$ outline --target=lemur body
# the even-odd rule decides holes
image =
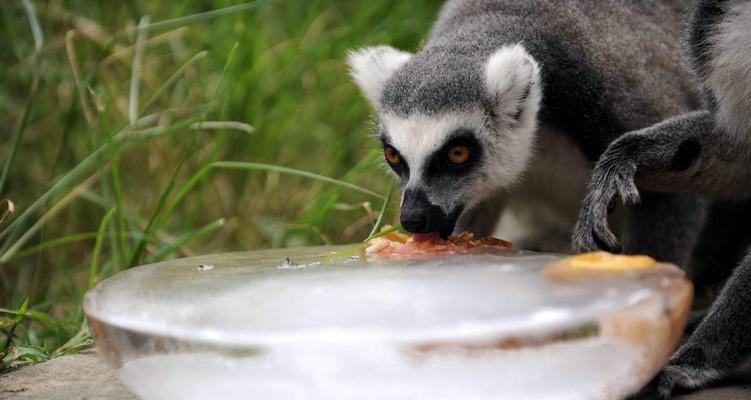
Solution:
[[[558,252],[571,252],[570,241],[571,228],[576,222],[576,217],[590,176],[591,162],[565,133],[549,128],[544,128],[538,134],[535,153],[530,163],[531,167],[524,174],[518,183],[509,188],[504,198],[486,202],[490,206],[498,206],[497,200],[503,201],[504,209],[503,215],[493,235],[506,238],[518,247],[537,251]],[[460,221],[460,230],[467,226],[474,227],[479,224],[466,223],[471,221]],[[481,218],[486,218],[489,212],[479,213]]]
[[[703,194],[715,202],[705,237],[708,243],[700,243],[697,249],[708,254],[698,254],[706,259],[740,260],[705,317],[688,339],[678,350],[666,368],[643,393],[645,397],[658,396],[667,399],[674,387],[695,388],[720,378],[751,359],[751,252],[729,256],[720,251],[723,231],[733,231],[733,247],[749,239],[751,231],[747,224],[751,209],[751,0],[700,0],[695,2],[688,35],[689,61],[702,83],[708,110],[679,115],[650,127],[624,135],[612,143],[597,163],[574,235],[574,245],[580,250],[590,250],[600,246],[610,249],[616,248],[617,240],[607,227],[607,205],[615,195],[628,203],[638,203],[641,190]],[[735,265],[724,265],[727,271]],[[731,214],[726,210],[736,207]]]
[[[418,53],[412,54],[384,46],[362,49],[350,55],[351,74],[378,113],[379,137],[384,146],[386,159],[402,182],[401,225],[412,232],[439,232],[444,235],[468,228],[480,235],[490,232],[504,204],[528,205],[530,215],[541,211],[540,204],[547,204],[553,218],[562,221],[557,228],[569,231],[576,219],[577,186],[583,187],[592,164],[610,143],[625,132],[649,126],[670,116],[701,108],[701,96],[693,77],[681,65],[680,32],[687,1],[575,0],[453,0],[446,3],[426,43]],[[702,205],[686,195],[650,194],[641,209],[628,214],[626,251],[647,253],[664,260],[685,264],[697,235]],[[571,155],[575,165],[555,165],[559,154]],[[570,206],[559,207],[562,198],[574,191]],[[675,241],[660,241],[665,231],[674,233]],[[523,193],[534,202],[516,196]],[[560,177],[572,178],[562,185]]]

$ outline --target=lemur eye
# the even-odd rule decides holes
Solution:
[[[390,165],[395,166],[399,165],[401,162],[401,158],[393,147],[387,146],[384,150],[384,154],[387,161]]]
[[[464,146],[455,146],[450,149],[448,153],[448,157],[450,162],[456,165],[460,165],[465,163],[469,160],[470,156],[470,151],[468,147]]]

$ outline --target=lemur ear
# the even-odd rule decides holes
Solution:
[[[496,105],[496,112],[503,118],[508,118],[521,125],[534,124],[541,100],[542,95],[539,65],[520,43],[512,46],[504,46],[491,55],[486,64],[486,80],[487,88]]]
[[[350,52],[347,60],[350,70],[350,74],[358,86],[360,87],[364,94],[373,105],[376,105],[385,84],[392,74],[409,60],[412,56],[412,54],[398,50],[389,46],[378,46],[374,47],[370,47]]]

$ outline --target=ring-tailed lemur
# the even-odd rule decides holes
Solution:
[[[607,227],[607,210],[613,197],[618,195],[625,203],[639,204],[641,190],[703,194],[716,201],[744,199],[747,215],[751,197],[751,0],[698,0],[695,6],[688,37],[690,63],[701,81],[709,110],[684,114],[645,129],[626,134],[612,143],[597,163],[573,238],[574,246],[580,250],[591,250],[597,247],[616,250],[617,240]],[[705,317],[688,339],[678,350],[665,369],[644,392],[645,397],[669,397],[674,387],[695,388],[720,378],[751,359],[751,252],[747,252],[726,283]],[[710,219],[715,229],[740,230],[735,224],[743,224],[736,215],[730,226],[719,226]],[[751,234],[751,228],[745,225],[746,235]],[[710,256],[728,258],[724,255],[715,254]]]
[[[670,116],[703,107],[694,77],[681,66],[680,38],[682,15],[688,8],[685,0],[647,1],[615,0],[453,0],[446,3],[424,47],[416,55],[385,46],[366,48],[349,54],[350,73],[376,111],[386,162],[402,181],[401,223],[410,232],[440,232],[443,236],[467,229],[481,236],[491,232],[504,205],[511,208],[527,208],[528,213],[558,223],[566,232],[566,247],[592,165],[609,143],[626,132],[649,126]],[[703,205],[692,197],[672,194],[651,194],[639,210],[628,215],[626,251],[650,254],[664,260],[685,264],[700,226]],[[663,241],[664,232],[675,233],[673,241]],[[514,239],[511,231],[502,234]]]

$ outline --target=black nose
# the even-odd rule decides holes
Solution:
[[[404,194],[404,198],[401,208],[401,214],[400,218],[403,229],[413,233],[420,233],[441,232],[445,230],[446,216],[440,208],[430,203],[425,193],[421,190],[407,189]]]
[[[413,233],[424,233],[428,232],[428,221],[427,216],[423,213],[412,210],[414,211],[406,214],[402,213],[400,218],[403,229]]]

